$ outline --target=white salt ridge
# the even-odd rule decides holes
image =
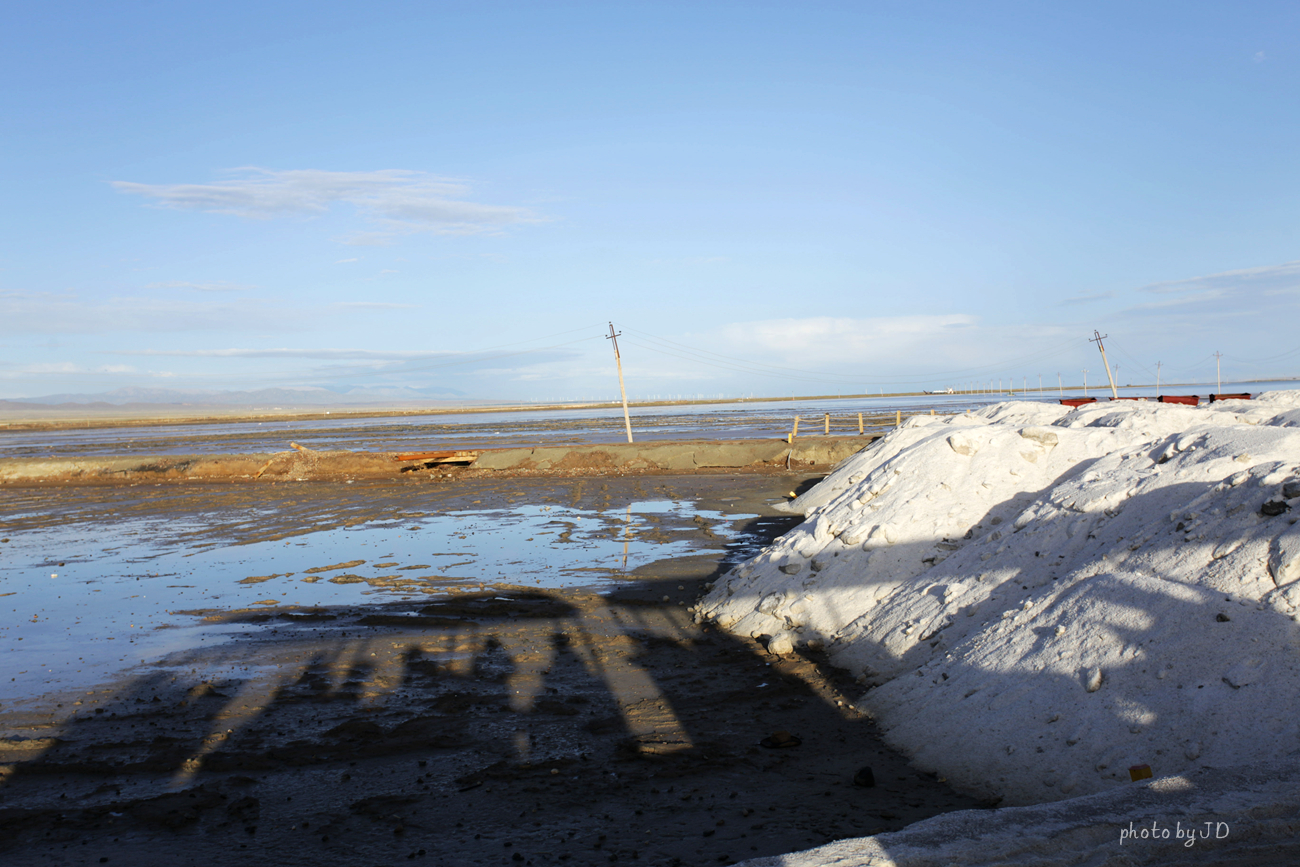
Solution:
[[[1293,755],[1281,763],[1230,770],[1203,770],[1193,775],[1154,780],[1120,790],[1046,804],[989,811],[962,811],[940,815],[898,831],[865,838],[842,840],[807,851],[744,861],[741,867],[951,867],[958,865],[1028,865],[1035,867],[1096,867],[1100,865],[1159,867],[1208,864],[1256,867],[1300,864],[1300,759]]]
[[[1199,769],[1271,762],[1300,748],[1300,724],[1294,711],[1300,691],[1300,525],[1300,392],[1273,392],[1253,401],[1227,401],[1197,408],[1148,402],[1101,402],[1076,409],[1017,401],[950,418],[916,417],[843,464],[792,505],[807,515],[803,524],[724,577],[700,603],[699,615],[741,635],[768,636],[773,653],[820,643],[835,662],[873,686],[862,699],[890,743],[961,790],[1023,806],[1130,787],[1128,767],[1148,763],[1157,777],[1195,774]]]

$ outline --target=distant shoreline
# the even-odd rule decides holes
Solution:
[[[226,412],[216,406],[188,410],[164,403],[155,408],[137,404],[130,407],[102,407],[96,412],[87,412],[72,404],[48,405],[28,404],[11,412],[10,405],[24,401],[0,401],[0,432],[190,425],[375,418],[397,418],[434,415],[468,415],[503,412],[517,413],[620,409],[620,401],[590,401],[566,403],[399,407],[379,405],[373,408],[348,407],[339,409],[307,408],[291,410],[232,407]],[[923,397],[946,397],[1035,394],[1035,389],[999,392],[934,392],[916,391],[879,394],[830,394],[805,396],[629,401],[629,409],[641,408],[734,405],[783,402],[795,403],[834,400],[872,400]],[[1206,383],[1160,383],[1160,389],[1205,388]],[[1240,380],[1232,385],[1249,385],[1260,382],[1300,382],[1300,379],[1275,378],[1264,380]],[[1122,390],[1155,388],[1155,383],[1118,386]],[[1064,390],[1072,392],[1084,390],[1081,384]],[[1100,391],[1110,388],[1104,384],[1088,388]],[[1050,391],[1045,388],[1038,393],[1045,395]]]

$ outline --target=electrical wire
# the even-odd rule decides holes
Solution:
[[[865,375],[860,373],[843,374],[778,366],[722,354],[689,346],[635,329],[627,328],[626,331],[663,345],[658,347],[640,343],[633,343],[641,348],[727,370],[752,373],[778,378],[830,383],[852,383],[871,382],[875,383],[933,381],[987,375],[1013,367],[1055,358],[1069,351],[1071,347],[1063,344],[1051,349],[983,366],[954,370],[890,375],[886,377]]]

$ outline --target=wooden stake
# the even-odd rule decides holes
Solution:
[[[864,435],[864,425],[863,414],[859,412],[858,417],[858,421],[859,435]]]
[[[829,436],[830,418],[828,413],[824,415],[824,434]]]
[[[896,427],[901,427],[901,410],[896,410]]]

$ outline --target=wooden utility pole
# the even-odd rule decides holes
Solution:
[[[1100,335],[1098,331],[1094,330],[1094,337],[1089,341],[1097,343],[1103,359],[1103,364],[1105,368],[1111,388],[1113,397],[1118,397],[1117,388],[1106,358],[1103,341],[1107,336]]]
[[[1221,378],[1221,374],[1220,361],[1222,356],[1221,352],[1216,351],[1214,354],[1216,358],[1216,393],[1222,393]]]
[[[621,332],[616,333],[611,321],[609,324],[610,332],[606,339],[611,339],[615,354],[622,402],[628,444],[633,442],[627,398],[621,366],[621,359],[617,343],[617,337]]]
[[[1156,389],[1156,397],[1159,398],[1160,380],[1160,375],[1162,363],[1158,361],[1157,364]]]

